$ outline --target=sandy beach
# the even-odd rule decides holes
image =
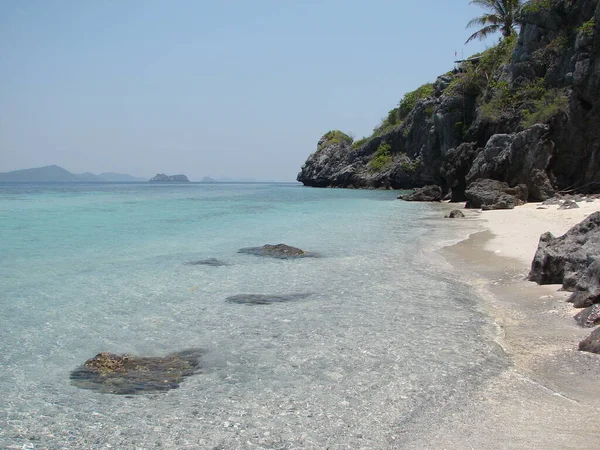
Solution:
[[[496,340],[512,361],[512,367],[484,386],[479,395],[464,404],[458,405],[452,413],[440,412],[442,426],[435,430],[428,430],[427,448],[463,449],[467,448],[510,449],[583,449],[600,448],[600,430],[588,419],[600,415],[600,402],[596,394],[600,388],[600,355],[577,351],[578,342],[592,331],[578,327],[572,317],[578,312],[564,300],[569,296],[557,285],[541,286],[525,280],[541,234],[548,230],[558,237],[592,213],[600,210],[600,201],[579,203],[580,209],[558,210],[558,206],[544,206],[534,203],[518,207],[513,210],[479,211],[465,211],[469,226],[479,226],[480,230],[471,234],[468,239],[442,250],[448,261],[462,272],[484,301],[482,308],[492,319],[496,327]]]

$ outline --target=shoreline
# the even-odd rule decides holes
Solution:
[[[437,430],[427,433],[425,448],[434,448],[433,442],[443,442],[443,448],[451,449],[474,448],[495,448],[499,449],[530,448],[583,449],[592,448],[600,438],[600,429],[585,425],[585,417],[593,417],[600,413],[600,402],[595,394],[600,388],[600,355],[578,351],[578,343],[593,330],[577,326],[573,318],[578,310],[565,301],[570,293],[559,291],[560,285],[541,286],[526,279],[541,234],[547,231],[559,236],[600,208],[600,202],[580,203],[580,209],[558,210],[557,204],[540,209],[540,204],[527,204],[512,210],[479,211],[465,210],[466,219],[453,219],[453,222],[469,221],[468,238],[435,250],[467,280],[482,301],[480,308],[496,328],[495,340],[511,361],[512,366],[484,385],[477,396],[443,419]]]

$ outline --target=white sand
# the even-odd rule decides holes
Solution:
[[[593,213],[600,210],[600,199],[593,202],[578,202],[579,209],[559,210],[555,204],[547,207],[537,203],[531,203],[518,207],[513,210],[496,210],[483,212],[480,217],[486,221],[485,225],[495,236],[485,244],[485,249],[492,251],[498,255],[517,259],[525,265],[529,267],[536,251],[540,235],[548,231],[552,232],[556,237],[565,233],[572,227]],[[548,209],[537,209],[541,207]]]
[[[429,431],[424,440],[401,447],[411,449],[538,449],[585,449],[600,448],[600,428],[589,424],[589,418],[600,416],[600,400],[596,394],[600,389],[600,355],[577,351],[578,342],[589,334],[592,330],[580,328],[572,318],[576,311],[565,299],[569,293],[557,292],[559,285],[541,286],[525,280],[541,235],[548,230],[558,237],[594,212],[600,211],[600,199],[590,203],[579,202],[580,209],[559,210],[556,205],[541,209],[539,204],[529,204],[508,210],[477,212],[467,209],[464,227],[469,234],[472,225],[482,226],[486,231],[471,233],[469,238],[442,251],[457,268],[469,274],[470,283],[480,294],[482,310],[491,317],[498,331],[495,339],[512,362],[511,366],[482,387],[477,394],[462,404],[457,404],[450,414],[444,411],[436,428]]]

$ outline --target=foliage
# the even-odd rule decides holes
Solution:
[[[369,169],[373,172],[380,171],[391,163],[392,159],[391,152],[391,147],[389,144],[382,142],[379,146],[377,150],[374,155],[374,157],[369,163]]]
[[[488,49],[481,53],[471,56],[467,62],[462,63],[459,73],[457,73],[447,89],[447,92],[464,95],[467,91],[477,95],[486,92],[493,75],[500,66],[509,62],[517,42],[516,36],[511,36],[501,41],[495,46]]]
[[[518,111],[525,105],[530,105],[544,97],[548,92],[544,85],[544,78],[539,78],[517,89],[511,89],[508,83],[504,81],[490,83],[490,87],[492,94],[490,100],[482,105],[480,110],[483,117],[496,122],[504,114],[514,114]]]
[[[370,139],[366,137],[364,137],[360,139],[353,142],[352,147],[354,149],[356,149],[360,147],[364,144]]]
[[[324,139],[322,143],[319,147],[320,150],[326,146],[335,144],[342,143],[352,144],[353,138],[342,132],[338,130],[331,130],[324,135]]]
[[[595,26],[595,19],[593,18],[584,23],[578,29],[579,32],[583,32],[584,35],[589,37],[593,34]]]
[[[411,92],[406,93],[400,102],[398,108],[398,115],[400,120],[404,120],[416,105],[419,100],[429,97],[433,96],[435,91],[433,83],[428,83],[421,86],[415,90]]]
[[[483,40],[493,33],[501,32],[504,38],[516,35],[516,27],[522,4],[522,0],[473,0],[469,3],[479,6],[488,12],[471,20],[466,27],[479,26],[483,27],[470,36],[465,43],[467,43],[475,39]]]
[[[417,171],[421,165],[421,160],[419,159],[411,160],[406,154],[402,154],[403,159],[402,160],[400,164],[400,167],[407,173],[413,173]]]
[[[419,100],[433,96],[435,89],[433,83],[427,83],[412,91],[405,94],[397,107],[389,111],[387,117],[383,119],[379,125],[373,130],[373,136],[377,136],[387,132],[402,124],[416,105]],[[432,109],[429,115],[433,113]],[[429,114],[426,109],[426,114]]]
[[[564,91],[557,89],[549,90],[539,99],[532,103],[531,109],[525,109],[523,113],[522,127],[529,127],[537,123],[543,123],[547,122],[554,117],[562,112],[566,111],[568,107],[568,99]]]
[[[525,3],[522,7],[522,13],[536,13],[541,11],[550,9],[552,4],[552,0],[532,0]]]

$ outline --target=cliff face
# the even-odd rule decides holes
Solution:
[[[409,188],[438,183],[445,192],[451,191],[453,200],[462,202],[467,185],[478,179],[489,178],[505,182],[511,186],[527,184],[530,200],[545,200],[557,190],[575,189],[584,192],[600,190],[600,57],[600,11],[599,0],[553,0],[532,2],[525,6],[519,38],[505,40],[496,47],[463,63],[453,71],[439,77],[425,96],[419,97],[406,115],[390,110],[390,117],[369,138],[353,143],[351,138],[331,139],[337,132],[330,132],[319,141],[317,149],[307,160],[297,179],[308,186],[363,188]]]

